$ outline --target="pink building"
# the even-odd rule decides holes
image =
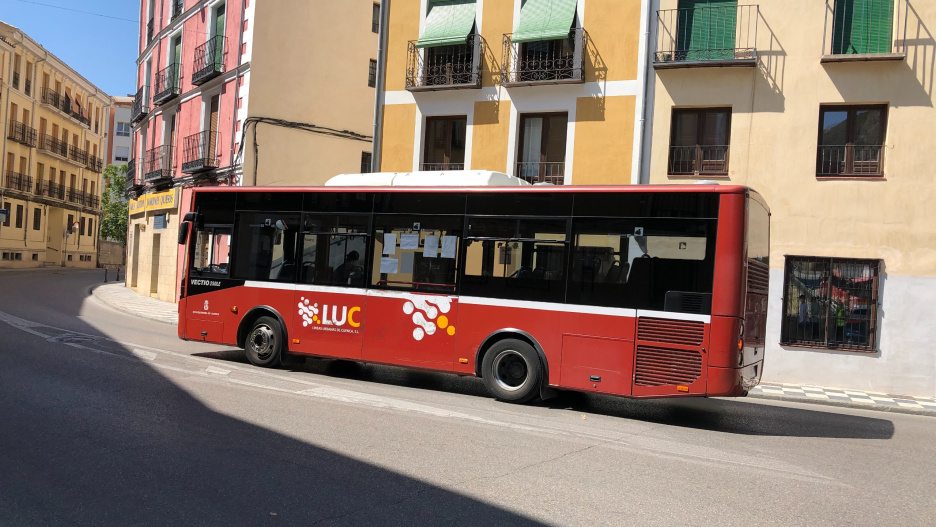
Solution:
[[[141,293],[167,300],[176,300],[178,292],[176,276],[179,260],[175,234],[180,218],[187,212],[192,186],[238,184],[242,166],[237,155],[243,122],[246,117],[252,37],[253,0],[141,0],[141,21],[137,70],[137,88],[131,112],[133,139],[127,185],[131,213],[128,242],[128,285]]]

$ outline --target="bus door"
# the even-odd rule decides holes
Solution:
[[[451,371],[454,367],[457,312],[457,300],[454,296],[459,243],[463,221],[461,216],[376,215],[375,219],[371,277],[372,289],[368,290],[363,359],[425,368]]]
[[[304,215],[303,220],[296,278],[296,287],[290,349],[297,352],[325,356],[357,359],[361,357],[365,312],[365,277],[368,216],[350,215]]]

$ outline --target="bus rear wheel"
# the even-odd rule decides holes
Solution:
[[[273,365],[279,359],[282,349],[282,338],[283,332],[280,323],[274,318],[263,316],[256,320],[245,342],[245,349],[247,357],[250,363],[257,366],[266,367]]]
[[[506,339],[493,344],[485,355],[482,362],[482,377],[486,387],[491,394],[499,400],[507,402],[520,403],[528,402],[536,396],[541,383],[542,369],[538,356],[532,346],[523,341],[515,339]]]

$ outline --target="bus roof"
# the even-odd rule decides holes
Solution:
[[[648,192],[701,193],[708,192],[725,194],[750,193],[759,194],[753,189],[740,185],[707,185],[685,184],[641,185],[529,185],[507,188],[500,186],[443,186],[438,184],[433,186],[398,186],[376,185],[362,188],[362,185],[330,186],[257,187],[253,186],[202,186],[192,188],[196,192],[321,192],[327,193],[338,192],[443,192],[494,193],[505,192],[542,193],[557,192],[601,192],[644,193]]]
[[[376,173],[339,174],[326,181],[325,186],[353,187],[364,186],[449,187],[500,186],[530,186],[528,181],[499,172],[482,170],[455,170],[449,171],[380,172]]]

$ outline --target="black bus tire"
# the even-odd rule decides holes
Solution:
[[[277,363],[283,348],[283,331],[280,323],[272,317],[263,316],[258,318],[253,325],[245,340],[245,350],[249,362],[255,366],[268,367]]]
[[[537,396],[539,390],[542,376],[542,367],[538,357],[533,347],[524,341],[515,339],[506,339],[493,344],[485,354],[482,363],[482,377],[488,391],[498,400],[515,403],[525,403]]]

